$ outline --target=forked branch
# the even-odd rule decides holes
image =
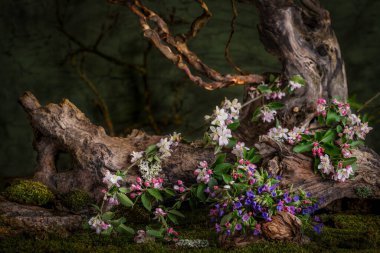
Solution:
[[[255,74],[241,75],[223,75],[214,69],[203,63],[201,59],[187,47],[187,39],[194,37],[202,27],[206,24],[208,19],[211,14],[208,10],[207,5],[202,1],[198,1],[201,5],[204,11],[203,15],[193,22],[191,30],[186,36],[181,35],[173,36],[166,22],[157,14],[144,5],[138,0],[127,1],[123,0],[107,0],[109,2],[128,6],[131,11],[138,16],[145,37],[149,39],[156,48],[160,50],[165,57],[170,60],[180,69],[185,72],[189,79],[199,86],[208,90],[213,90],[226,87],[233,86],[260,83],[264,81],[264,76]],[[191,69],[194,69],[198,74],[193,74]],[[207,81],[203,80],[204,77],[212,81]]]

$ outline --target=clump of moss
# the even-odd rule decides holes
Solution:
[[[47,186],[39,182],[34,181],[30,180],[17,180],[5,190],[5,197],[12,201],[24,204],[28,204],[42,206],[47,204],[54,199],[54,194],[49,190]]]
[[[355,192],[358,197],[363,198],[368,198],[372,196],[373,195],[373,191],[371,187],[370,187],[364,186],[366,187],[359,187],[355,188]]]
[[[68,208],[73,211],[80,211],[86,209],[93,201],[89,194],[85,191],[81,190],[74,190],[64,195],[62,199],[62,203]]]

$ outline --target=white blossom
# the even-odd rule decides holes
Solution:
[[[115,185],[115,186],[120,187],[119,182],[120,181],[121,181],[124,179],[120,176],[118,176],[113,174],[108,170],[105,171],[105,176],[103,178],[103,183],[105,183],[106,184],[108,188],[110,188]]]
[[[347,179],[353,174],[353,170],[351,165],[347,166],[345,167],[347,168],[338,169],[334,176],[333,177],[334,180],[338,181],[343,182]]]
[[[318,164],[318,169],[322,171],[325,174],[329,174],[334,172],[334,168],[331,163],[330,160],[329,156],[326,153],[324,156],[320,156],[320,161],[321,161],[319,165]]]
[[[247,147],[245,147],[245,143],[243,142],[237,142],[237,143],[233,148],[232,152],[230,152],[236,156],[236,157],[241,158],[243,157],[244,151],[245,150],[249,150],[249,148]]]
[[[217,133],[219,137],[218,144],[219,142],[219,146],[224,146],[228,145],[229,141],[230,140],[228,139],[232,137],[231,130],[225,127],[218,127],[217,129]]]
[[[293,91],[296,89],[298,89],[302,87],[302,84],[295,82],[291,80],[290,79],[289,84],[290,90]]]
[[[97,234],[99,234],[104,230],[106,230],[111,227],[111,225],[106,223],[98,217],[92,217],[88,222],[88,223],[91,227],[91,228],[95,230]]]
[[[139,160],[143,157],[144,151],[137,152],[133,151],[131,155],[132,156],[131,161],[133,163],[134,163]]]
[[[271,128],[268,133],[268,136],[273,139],[279,141],[287,140],[288,139],[288,135],[287,134],[289,131],[289,129],[285,128],[283,128],[280,126],[272,128]]]
[[[159,143],[157,143],[157,147],[159,148],[160,156],[162,158],[166,158],[171,156],[171,149],[170,149],[173,142],[167,138],[164,138],[160,139]]]
[[[263,108],[265,109],[261,109],[261,117],[263,122],[267,122],[269,123],[273,121],[274,120],[274,116],[278,113],[274,110],[271,110],[267,108]]]

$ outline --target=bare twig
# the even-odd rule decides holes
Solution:
[[[84,57],[83,55],[79,62],[77,58],[73,56],[71,63],[72,65],[76,70],[80,78],[89,88],[95,96],[97,100],[97,102],[103,115],[105,124],[108,130],[110,135],[113,136],[115,135],[113,124],[111,118],[108,107],[100,93],[96,87],[96,85],[90,80],[86,74],[83,65],[84,61]]]
[[[144,109],[147,114],[149,122],[156,134],[160,134],[162,132],[161,131],[156,122],[154,115],[152,111],[151,98],[151,94],[149,86],[148,77],[148,72],[146,71],[142,76],[144,88]],[[151,51],[152,47],[153,46],[149,43],[147,48],[144,52],[143,57],[143,66],[146,70],[148,66],[148,56]]]
[[[185,40],[187,40],[191,38],[194,38],[199,32],[208,22],[212,16],[212,14],[209,10],[207,5],[206,4],[203,0],[198,0],[196,1],[200,4],[203,11],[202,15],[196,18],[191,25],[191,26],[190,30],[186,33],[185,38]]]
[[[231,30],[226,44],[224,54],[227,61],[230,65],[233,68],[240,74],[245,74],[243,70],[236,65],[233,61],[230,55],[230,47],[233,35],[234,35],[235,31],[235,27],[236,21],[238,14],[235,0],[231,0],[232,9],[233,15],[230,26],[231,26]]]
[[[379,92],[371,98],[367,101],[366,101],[362,107],[357,110],[358,113],[368,106],[370,104],[380,96],[380,92]]]

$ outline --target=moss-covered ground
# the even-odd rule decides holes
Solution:
[[[39,240],[32,237],[23,236],[0,238],[0,252],[105,252],[109,253],[114,252],[122,252],[124,253],[135,252],[224,252],[228,250],[216,246],[217,238],[205,216],[199,211],[193,213],[184,220],[178,229],[181,233],[182,237],[188,239],[207,239],[210,243],[210,247],[201,249],[179,249],[168,243],[156,242],[145,244],[136,244],[132,242],[132,237],[122,236],[115,236],[107,237],[95,234],[91,232],[84,232],[76,233],[64,239],[57,238],[52,235],[47,239]],[[321,217],[325,225],[323,232],[319,235],[314,234],[311,230],[306,229],[305,233],[312,239],[309,244],[301,245],[290,243],[260,242],[243,248],[229,249],[230,252],[302,252],[380,252],[380,215],[374,215],[330,214],[323,214]]]

